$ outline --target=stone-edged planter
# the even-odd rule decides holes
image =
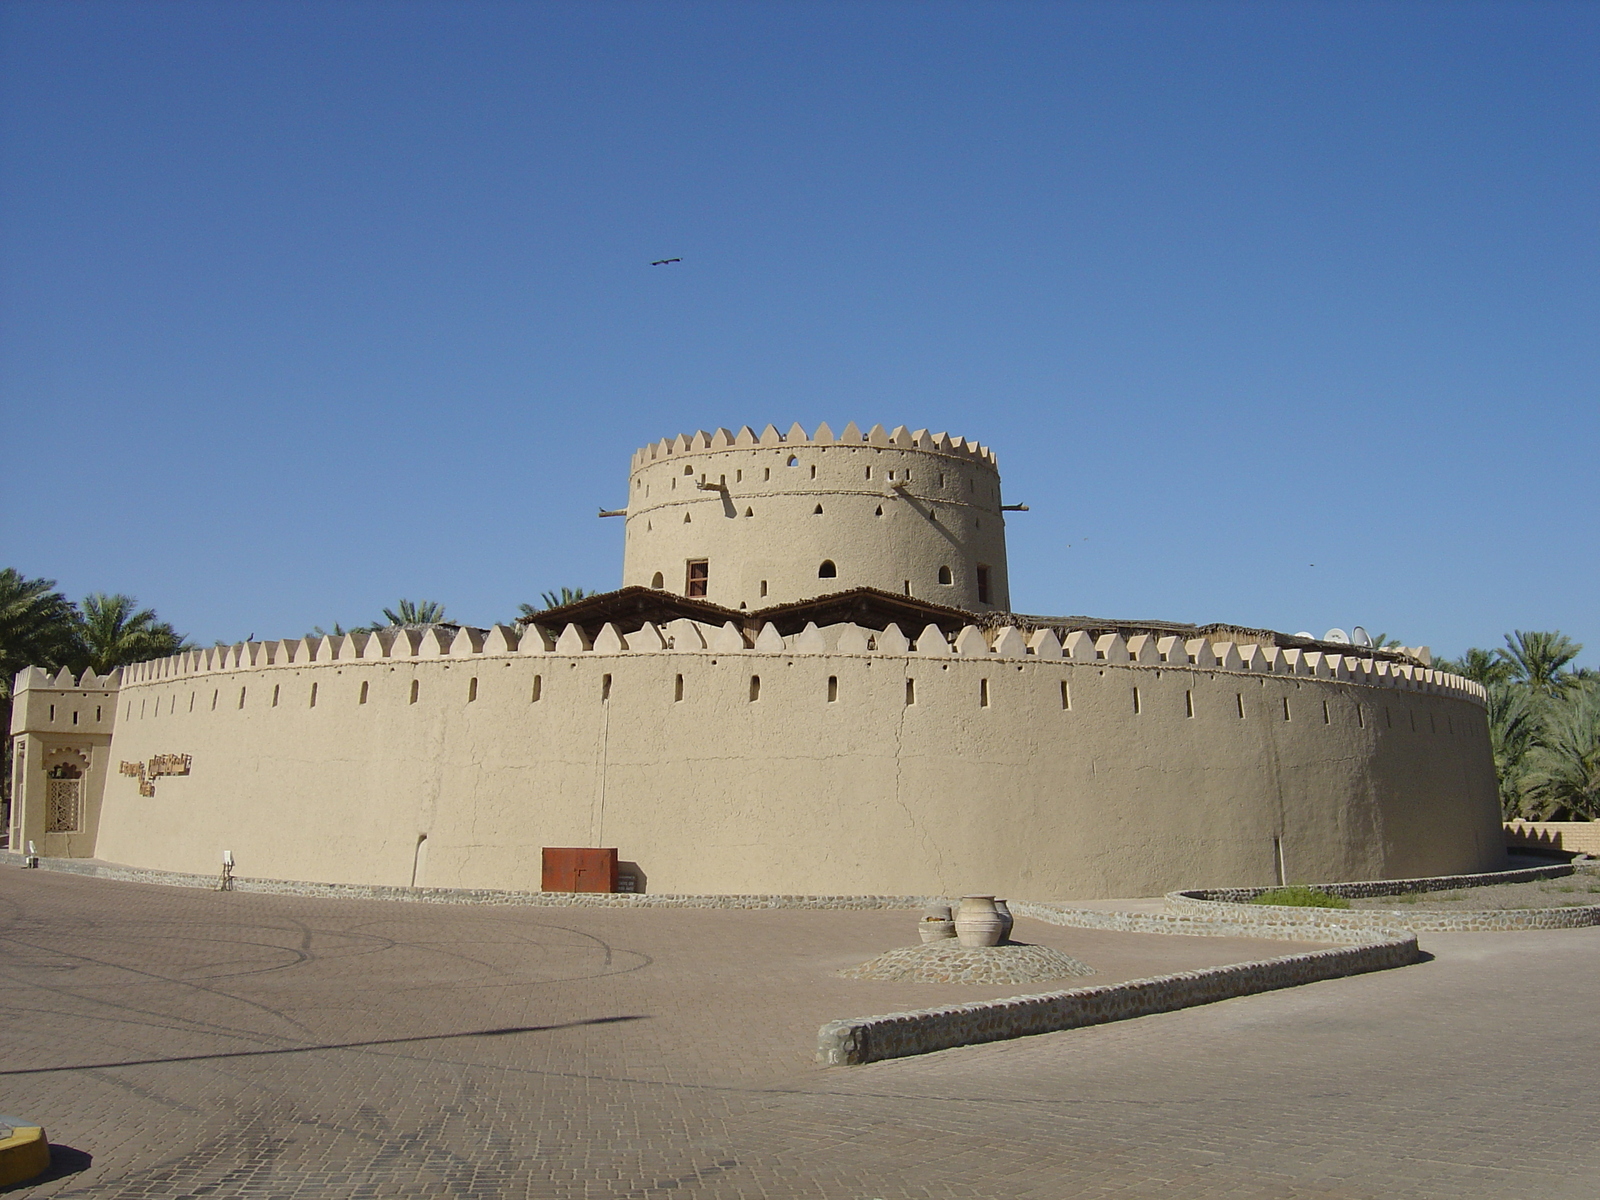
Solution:
[[[816,1059],[825,1065],[854,1065],[975,1044],[1059,1031],[1174,1010],[1317,981],[1407,965],[1418,958],[1417,940],[1412,932],[1367,939],[1358,944],[1251,962],[1107,985],[829,1022],[819,1029]]]
[[[1241,927],[1253,926],[1263,931],[1259,936],[1279,937],[1281,928],[1289,926],[1326,933],[1335,929],[1352,930],[1405,929],[1415,932],[1440,932],[1507,931],[1585,927],[1600,924],[1600,904],[1538,909],[1504,909],[1452,911],[1417,909],[1331,909],[1250,904],[1208,898],[1206,892],[1169,892],[1164,901],[1175,914],[1228,922]]]
[[[1405,879],[1309,884],[1314,889],[1349,899],[1378,897],[1435,891],[1443,891],[1500,884],[1512,884],[1564,877],[1573,874],[1576,869],[1569,863],[1552,863],[1547,865],[1504,871]],[[1176,893],[1206,900],[1240,902],[1247,901],[1275,888],[1264,886],[1231,888],[1189,889]]]

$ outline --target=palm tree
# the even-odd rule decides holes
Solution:
[[[1539,744],[1528,752],[1528,771],[1524,781],[1524,792],[1544,808],[1547,819],[1593,820],[1600,817],[1600,688],[1583,687],[1551,713]]]
[[[74,605],[55,588],[55,580],[26,578],[14,568],[0,569],[0,748],[8,745],[13,699],[12,686],[16,674],[31,665],[54,670],[71,660],[76,643],[73,634]],[[9,762],[0,762],[0,827],[8,821],[11,777]]]
[[[0,700],[6,708],[6,724],[0,730],[0,735],[9,730],[9,709],[13,677],[29,664],[54,669],[66,664],[73,655],[75,644],[73,635],[74,605],[61,593],[55,590],[55,580],[26,578],[14,568],[0,569]]]
[[[1496,651],[1511,668],[1511,678],[1527,686],[1538,695],[1550,698],[1560,698],[1576,683],[1572,673],[1562,670],[1583,648],[1582,644],[1575,643],[1558,631],[1518,631],[1505,635],[1506,647]]]
[[[563,586],[558,593],[551,591],[541,592],[542,608],[537,608],[527,603],[519,604],[520,614],[524,618],[533,616],[543,611],[572,603],[598,593],[581,587],[575,588]]]
[[[1525,687],[1502,678],[1486,684],[1488,721],[1492,754],[1496,772],[1503,815],[1507,820],[1526,815],[1523,811],[1525,760],[1540,734],[1539,712],[1534,698]]]
[[[415,602],[401,598],[397,603],[397,610],[386,608],[382,611],[388,626],[413,626],[443,623],[445,618],[445,606],[435,601],[424,600]]]
[[[102,675],[124,665],[172,655],[188,647],[184,639],[170,624],[159,620],[153,609],[136,610],[136,599],[122,594],[91,593],[82,603],[73,626],[78,644],[73,670],[89,668]]]
[[[1476,681],[1487,688],[1495,684],[1510,681],[1513,670],[1512,665],[1496,651],[1470,647],[1460,659],[1442,659],[1435,663],[1435,668]]]

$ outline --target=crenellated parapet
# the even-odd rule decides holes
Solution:
[[[793,424],[785,434],[769,423],[759,435],[748,425],[735,432],[723,428],[666,438],[642,448],[633,455],[633,470],[655,461],[711,451],[761,447],[774,448],[809,446],[872,446],[886,449],[892,447],[967,458],[996,468],[998,462],[992,450],[974,441],[924,429],[912,431],[902,425],[889,432],[879,423],[864,432],[852,421],[836,436],[826,422],[810,434],[798,423]]]
[[[1486,690],[1475,681],[1410,662],[1352,652],[1340,653],[1191,637],[1070,630],[1062,637],[1056,630],[970,624],[950,634],[934,624],[908,633],[892,623],[880,631],[847,622],[822,626],[813,623],[786,637],[770,622],[753,634],[731,621],[719,626],[682,617],[659,626],[649,622],[625,634],[608,622],[594,635],[574,623],[557,630],[530,623],[518,630],[505,625],[482,628],[434,625],[206,648],[127,667],[124,685],[135,686],[186,677],[265,669],[399,661],[458,660],[512,656],[617,657],[657,654],[835,655],[999,661],[1138,670],[1176,670],[1329,681],[1455,696],[1486,705]],[[40,687],[46,675],[32,667],[19,678],[19,687]]]

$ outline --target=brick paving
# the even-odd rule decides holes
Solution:
[[[1595,1128],[1600,929],[1428,936],[1426,964],[1111,1025],[852,1068],[821,1069],[809,1061],[817,1026],[828,1019],[1004,994],[1013,989],[843,981],[831,973],[915,938],[916,912],[492,909],[203,892],[6,869],[0,881],[0,1110],[40,1116],[64,1152],[61,1176],[23,1191],[43,1197],[816,1197],[899,1200],[915,1197],[1289,1197],[1592,1197],[1600,1193]],[[1103,981],[1306,949],[1304,945],[1114,933],[1018,922],[1017,936],[1083,958]]]

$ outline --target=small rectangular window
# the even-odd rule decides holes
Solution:
[[[274,687],[271,702],[271,707],[277,707],[279,703],[281,685],[274,685]]]
[[[1286,695],[1282,700],[1283,710],[1283,716],[1285,721],[1291,720],[1291,715],[1289,699]]]
[[[542,691],[542,676],[536,674],[533,680],[530,699],[530,702],[537,702],[541,699]]]
[[[764,471],[764,481],[770,481],[771,473],[770,468],[766,468]]]
[[[759,676],[751,675],[749,685],[749,699],[752,703],[760,699],[761,681]]]
[[[1236,697],[1237,714],[1240,719],[1244,719],[1245,713],[1242,701],[1242,693],[1238,693]]]
[[[674,702],[682,702],[684,695],[684,678],[682,674],[676,675],[674,690]]]
[[[219,689],[214,689],[213,698],[211,704],[211,710],[215,712],[217,705],[220,693]]]
[[[1356,705],[1356,713],[1358,724],[1358,728],[1365,728],[1363,707],[1359,704]]]
[[[838,696],[838,681],[837,676],[829,676],[827,683],[827,700],[831,703],[836,701]]]
[[[686,596],[705,598],[708,594],[709,567],[708,560],[690,560],[686,565]]]
[[[1070,687],[1067,681],[1063,680],[1060,684],[1061,709],[1065,710],[1070,710],[1071,706]]]
[[[602,676],[601,698],[603,702],[609,701],[611,695],[612,681],[612,676],[609,672]]]
[[[1141,710],[1140,696],[1138,687],[1132,688],[1132,705],[1134,714],[1139,714]]]
[[[1322,708],[1325,725],[1331,723],[1331,716],[1328,703],[1327,701],[1322,701]]]
[[[359,693],[358,704],[364,705],[368,702],[369,690],[369,681],[362,681]]]
[[[478,677],[471,677],[469,681],[468,695],[467,698],[468,702],[475,702],[477,698],[478,684]]]
[[[317,702],[318,684],[314,682],[311,687],[309,703],[309,707],[315,707]]]
[[[908,706],[916,704],[915,689],[915,682],[913,678],[907,678],[905,690],[905,702]]]
[[[415,704],[418,702],[419,694],[419,680],[413,679],[411,683],[409,695],[409,704]]]
[[[1192,690],[1185,690],[1186,706],[1186,715],[1189,719],[1194,717],[1194,704]]]
[[[768,593],[768,580],[761,580],[759,583],[759,595],[762,597],[766,597]]]
[[[241,687],[238,702],[238,708],[242,710],[245,706],[247,690],[245,687]]]
[[[980,603],[990,603],[990,580],[989,567],[985,565],[978,565],[977,570],[977,585],[978,599]]]
[[[980,707],[988,707],[990,702],[989,687],[989,680],[985,678],[980,680]]]

